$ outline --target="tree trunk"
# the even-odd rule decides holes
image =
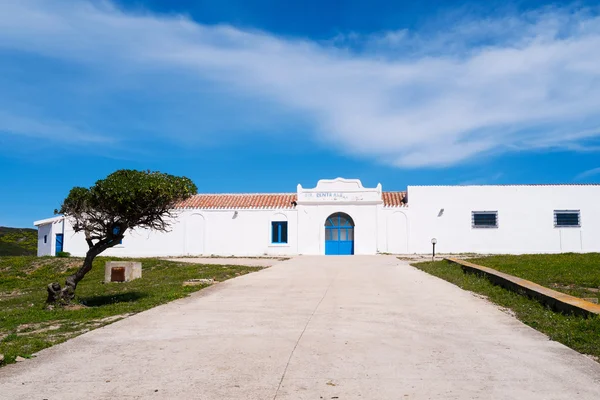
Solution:
[[[46,302],[48,305],[59,304],[69,304],[73,299],[77,285],[90,270],[91,270],[95,257],[111,246],[111,242],[101,241],[89,249],[84,260],[83,264],[77,272],[66,279],[64,287],[62,289],[60,284],[56,282],[49,284],[47,287],[48,296]]]

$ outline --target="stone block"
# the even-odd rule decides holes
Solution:
[[[105,282],[127,282],[132,280],[137,279],[142,277],[142,262],[114,261],[110,261],[105,263]]]

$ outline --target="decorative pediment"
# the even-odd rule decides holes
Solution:
[[[358,202],[365,203],[382,203],[382,196],[381,183],[375,188],[365,188],[359,179],[351,179],[337,178],[332,180],[319,180],[315,188],[309,189],[305,189],[298,185],[298,204],[329,203],[354,203]]]

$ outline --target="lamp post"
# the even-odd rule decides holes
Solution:
[[[432,238],[431,240],[432,246],[432,261],[434,261],[435,255],[435,247],[437,243],[437,239],[436,238]]]

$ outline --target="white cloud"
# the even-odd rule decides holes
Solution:
[[[576,180],[583,180],[589,178],[593,176],[600,175],[600,167],[596,167],[598,168],[595,168],[584,171],[576,176],[575,179]]]
[[[462,185],[466,186],[471,185],[491,185],[495,183],[502,178],[504,174],[502,172],[498,172],[491,175],[482,176],[474,178],[468,179],[458,183],[458,185]]]
[[[46,139],[94,144],[105,144],[113,142],[113,139],[86,131],[59,121],[42,120],[20,117],[0,111],[0,133],[5,132],[10,134],[19,135],[40,139]]]
[[[193,97],[208,81],[212,88],[212,100],[202,93],[202,100],[226,105],[228,97],[269,104],[256,112],[267,118],[294,118],[311,123],[314,131],[306,139],[332,145],[341,152],[375,158],[390,164],[405,167],[443,166],[513,150],[586,148],[586,141],[600,137],[600,18],[588,10],[550,9],[524,15],[476,21],[462,20],[449,29],[436,32],[382,32],[362,37],[356,33],[328,43],[278,37],[265,32],[245,31],[228,25],[212,26],[198,24],[185,17],[125,12],[108,3],[43,1],[0,3],[0,49],[31,54],[68,64],[91,75],[86,84],[92,86],[102,76],[105,90],[115,94],[148,84],[163,88],[159,93],[144,92],[144,96],[161,96],[174,84],[180,92],[183,85],[188,91],[156,111],[166,121],[171,115],[168,108],[180,109],[195,103]],[[195,121],[186,115],[179,115],[170,132],[175,136],[208,135],[203,129],[186,129],[185,125]],[[0,103],[10,103],[11,91],[0,95]],[[156,125],[153,115],[145,114],[149,125]],[[363,43],[358,49],[351,46],[353,41]],[[231,121],[237,131],[244,125]],[[228,121],[219,121],[223,130]],[[271,106],[277,111],[265,112]]]

